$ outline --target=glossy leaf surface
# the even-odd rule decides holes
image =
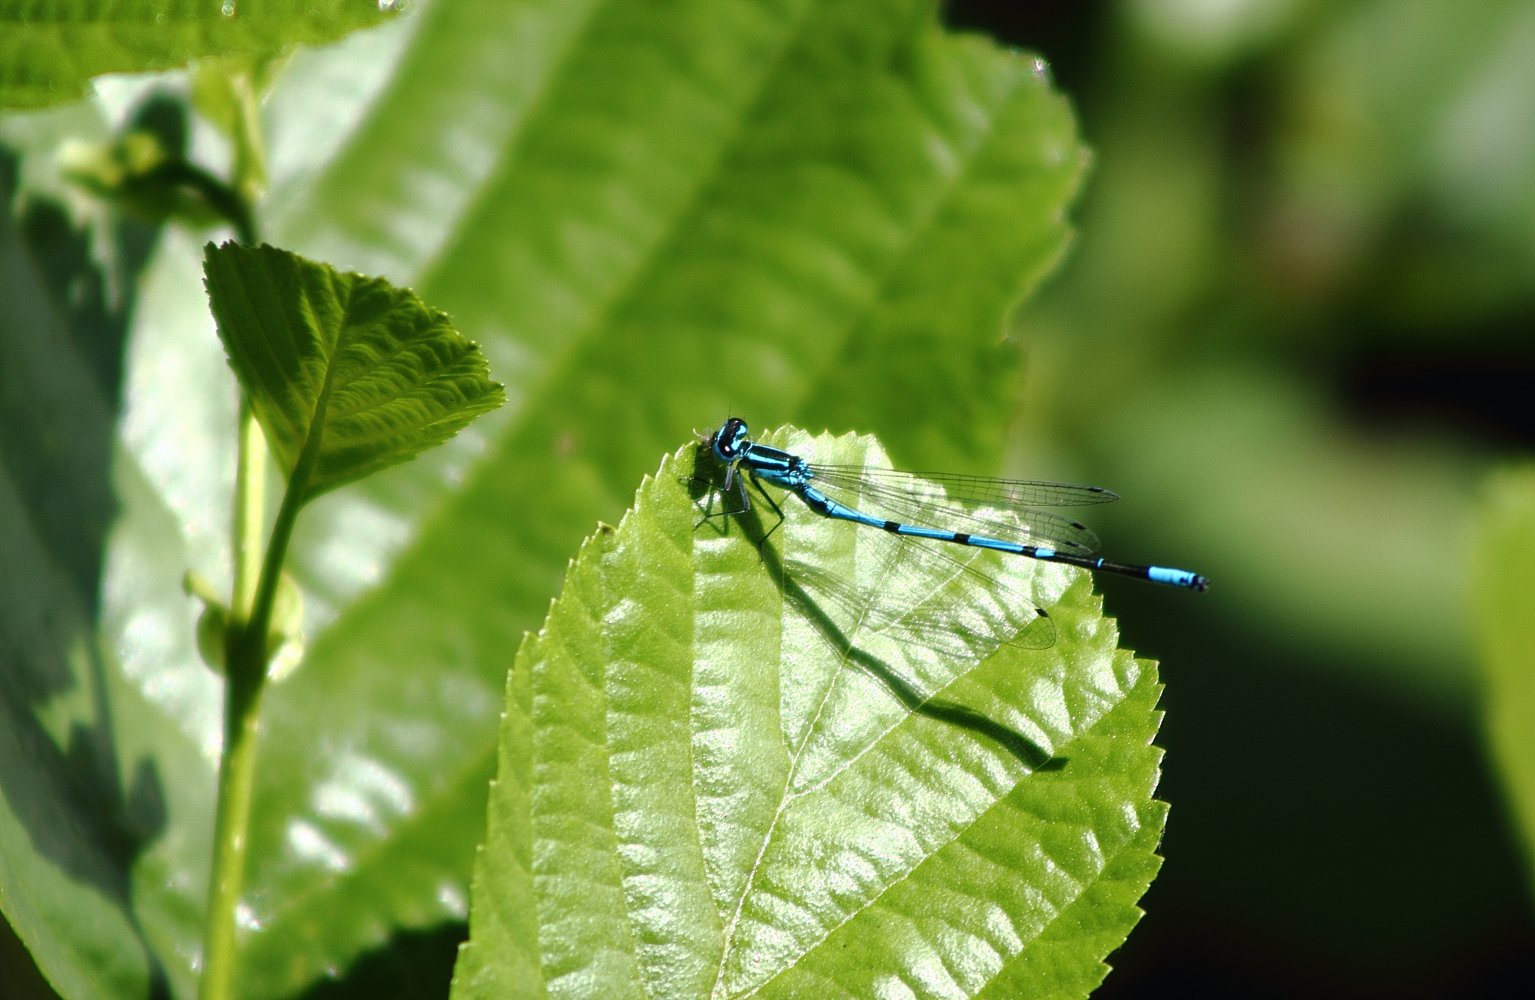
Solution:
[[[972,549],[945,552],[818,516],[787,496],[782,525],[762,501],[749,515],[705,518],[694,447],[665,461],[619,526],[588,539],[542,629],[522,646],[511,678],[486,842],[477,865],[471,905],[471,939],[457,967],[455,997],[706,996],[1085,996],[1104,975],[1104,959],[1139,917],[1136,902],[1154,874],[1165,806],[1151,798],[1158,774],[1156,669],[1122,649],[1084,574]],[[883,463],[871,439],[792,436],[774,442],[827,463]],[[1039,649],[1035,602],[1047,607],[1055,641]],[[860,601],[843,601],[822,574],[845,580]]]

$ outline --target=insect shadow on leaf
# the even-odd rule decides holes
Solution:
[[[785,560],[771,540],[782,522],[765,527],[760,505],[730,507],[719,476],[719,466],[704,444],[695,453],[693,476],[679,479],[703,514],[695,530],[707,527],[721,535],[728,534],[733,521],[757,547],[766,568],[787,599],[836,654],[860,668],[909,711],[988,737],[1032,772],[1060,770],[1068,759],[1052,755],[1028,736],[967,705],[927,694],[887,661],[858,643],[828,608],[848,612],[860,609],[860,628],[871,596],[827,571],[802,560]],[[950,657],[979,658],[1003,645],[1035,649],[1051,647],[1055,638],[1053,622],[1042,610],[1012,638],[992,639],[992,650],[978,649],[980,633],[951,617],[944,620],[913,607],[882,615],[876,629]],[[944,561],[955,574],[969,575],[973,584],[990,584],[985,575],[931,547],[890,538],[904,551],[933,550],[927,557]],[[750,485],[762,492],[761,485],[752,481]]]

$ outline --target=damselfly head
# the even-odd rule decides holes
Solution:
[[[750,442],[748,426],[743,419],[730,416],[713,435],[710,442],[713,452],[721,462],[729,463],[740,460]]]

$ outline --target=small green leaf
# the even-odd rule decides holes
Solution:
[[[1498,765],[1531,872],[1535,872],[1535,671],[1530,667],[1535,646],[1535,469],[1525,468],[1496,477],[1483,512],[1476,584],[1476,598],[1486,681],[1486,711],[1494,758]]]
[[[89,78],[102,73],[154,71],[176,67],[201,56],[236,53],[275,53],[297,44],[321,44],[339,39],[354,29],[377,23],[392,12],[393,4],[335,0],[300,0],[179,4],[140,0],[105,4],[82,0],[0,0],[0,106],[35,107],[73,99],[82,93]]]
[[[588,539],[542,629],[522,645],[510,681],[485,845],[477,861],[471,900],[471,937],[456,968],[454,996],[818,996],[932,995],[1085,996],[1105,975],[1104,956],[1121,944],[1140,914],[1135,904],[1155,873],[1166,807],[1152,797],[1159,770],[1156,666],[1121,649],[1085,574],[990,552],[943,550],[819,517],[788,496],[781,526],[765,503],[744,516],[706,517],[708,462],[684,448],[645,483],[621,525]],[[775,443],[831,463],[883,463],[872,438],[813,438],[794,431]],[[1035,605],[1047,606],[1054,642],[1039,645]]]
[[[487,378],[487,365],[477,346],[457,334],[445,314],[430,309],[408,290],[395,288],[382,279],[346,274],[269,246],[254,248],[228,243],[205,248],[206,283],[218,330],[241,386],[249,397],[274,454],[305,500],[378,470],[406,460],[447,439],[478,416],[504,403],[503,387]]]

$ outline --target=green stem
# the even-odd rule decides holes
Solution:
[[[215,212],[234,229],[238,240],[247,245],[255,245],[256,233],[249,206],[242,195],[231,185],[190,161],[174,158],[156,166],[145,174],[145,179],[172,186],[179,186],[193,191]]]
[[[298,504],[289,502],[292,491],[285,495],[263,562],[260,541],[264,518],[266,442],[249,400],[241,393],[234,507],[234,582],[225,647],[226,678],[223,752],[220,764],[213,851],[199,993],[203,1000],[227,1000],[233,995],[237,958],[238,911],[246,867],[262,694],[265,686],[272,605]],[[238,239],[251,246],[258,238],[246,194],[251,188],[243,175],[229,186],[196,169],[184,179],[202,192],[236,229]],[[242,102],[242,137],[259,136],[254,98]],[[240,157],[241,171],[252,170],[255,159]]]
[[[220,769],[214,847],[203,955],[204,959],[200,995],[209,999],[231,996],[236,950],[237,910],[243,884],[254,773],[256,739],[259,732],[259,704],[264,668],[252,671],[244,658],[242,637],[249,632],[261,568],[260,539],[263,518],[266,453],[265,440],[248,402],[242,398],[234,507],[235,576],[225,653],[226,679],[224,746]]]
[[[259,706],[262,684],[242,685],[234,683],[235,665],[230,659],[230,685],[226,693],[225,744],[220,769],[213,866],[204,945],[204,960],[200,985],[202,1000],[225,1000],[232,996],[237,950],[237,909],[243,886],[255,769],[255,753],[259,728]]]
[[[264,518],[266,451],[264,435],[248,401],[242,393],[240,406],[237,471],[235,489],[235,514],[233,530],[235,555],[234,589],[231,604],[231,617],[236,623],[250,620],[261,562],[260,535]]]
[[[248,583],[254,537],[259,528],[260,502],[244,491],[237,498],[237,537],[246,541],[238,558],[236,596],[226,648],[225,746],[221,763],[213,861],[200,993],[203,1000],[226,1000],[232,995],[237,955],[237,912],[245,874],[261,704],[270,652],[271,617],[285,557],[313,462],[312,450],[300,458],[276,517],[246,618],[240,598],[251,593]],[[250,491],[260,490],[259,475],[252,466],[265,460],[264,442],[248,413],[241,418],[241,468],[236,481]],[[256,525],[247,520],[254,513]]]

